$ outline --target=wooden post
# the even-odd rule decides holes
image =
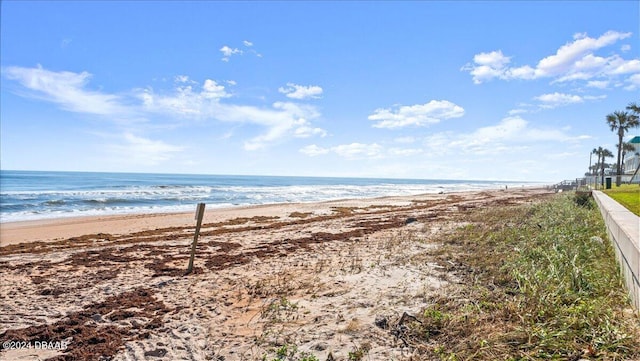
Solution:
[[[197,222],[194,237],[192,245],[190,258],[188,268],[186,273],[189,274],[192,272],[195,255],[196,247],[202,222],[205,207],[205,203],[198,203],[195,218]]]

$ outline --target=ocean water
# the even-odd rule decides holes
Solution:
[[[160,174],[17,171],[0,170],[0,222],[6,222],[80,216],[145,213],[161,213],[193,211],[198,202],[207,203],[207,208],[278,203],[320,201],[351,198],[362,198],[503,188],[507,186],[533,186],[533,183],[511,182],[438,180],[380,179],[253,176]]]

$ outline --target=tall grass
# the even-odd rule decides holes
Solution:
[[[411,339],[413,344],[427,355],[449,360],[519,360],[552,359],[577,360],[583,358],[615,360],[640,359],[640,320],[632,310],[622,283],[612,248],[606,238],[605,227],[596,208],[590,204],[578,205],[571,194],[563,194],[533,205],[486,209],[469,215],[468,224],[442,239],[443,245],[437,256],[441,264],[457,274],[461,283],[444,290],[442,296],[432,298],[433,305],[424,310],[420,321],[413,324]]]

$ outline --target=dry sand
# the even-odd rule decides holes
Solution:
[[[296,347],[298,357],[306,352],[326,361],[329,354],[337,360],[346,360],[350,351],[365,350],[370,360],[408,360],[414,350],[403,341],[398,322],[403,314],[418,314],[443,285],[456,281],[456,274],[448,274],[429,254],[438,246],[433,237],[463,224],[467,209],[528,202],[549,192],[542,189],[519,189],[511,190],[338,201],[308,204],[285,204],[254,207],[207,210],[199,239],[194,274],[185,275],[195,223],[191,214],[117,216],[3,224],[0,229],[0,341],[53,342],[54,349],[0,350],[0,360],[83,359],[145,360],[247,360],[274,359],[277,349]],[[58,350],[63,342],[68,344],[67,350]]]

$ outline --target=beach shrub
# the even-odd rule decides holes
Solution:
[[[262,361],[319,361],[318,357],[308,352],[303,352],[299,351],[297,346],[293,345],[286,345],[286,344],[274,349],[270,352],[262,355]],[[269,354],[273,354],[272,359]]]
[[[594,205],[592,200],[592,196],[590,191],[576,191],[574,196],[574,200],[577,205],[590,208]]]
[[[572,193],[563,193],[532,204],[507,207],[489,207],[469,213],[466,225],[440,239],[442,246],[436,255],[441,265],[456,276],[461,284],[450,285],[430,300],[431,305],[422,312],[421,322],[412,323],[412,333],[406,339],[418,349],[424,349],[427,358],[451,359],[498,360],[577,359],[586,358],[619,360],[640,358],[640,319],[631,307],[619,273],[613,250],[607,239],[605,227],[597,208],[580,205]]]
[[[371,347],[368,343],[364,344],[356,347],[352,350],[348,352],[347,356],[347,360],[352,361],[359,361],[363,360],[368,353]]]

